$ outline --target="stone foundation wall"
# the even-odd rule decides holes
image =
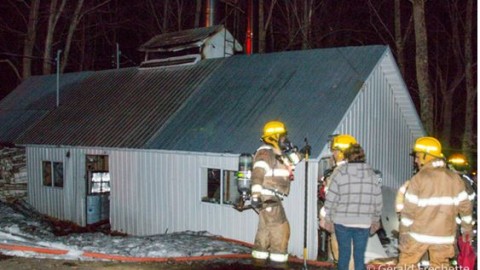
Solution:
[[[9,201],[17,199],[26,199],[27,195],[27,180],[26,160],[25,149],[21,148],[0,147],[0,201]]]

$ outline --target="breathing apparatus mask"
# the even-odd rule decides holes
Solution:
[[[293,143],[289,141],[288,137],[284,136],[280,138],[279,143],[280,150],[282,151],[282,154],[286,156],[290,162],[294,165],[298,164],[300,161],[300,156],[298,152],[298,147],[296,147]]]

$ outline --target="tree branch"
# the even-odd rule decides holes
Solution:
[[[21,81],[22,79],[18,70],[13,64],[10,60],[6,59],[2,59],[1,58],[0,63],[4,62],[2,63],[7,63],[12,69],[16,75],[19,80]]]

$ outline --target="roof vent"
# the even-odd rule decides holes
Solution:
[[[206,59],[228,57],[233,55],[235,51],[242,51],[243,48],[223,25],[217,25],[215,26],[192,29],[158,35],[154,37],[140,47],[139,50],[145,52],[145,60],[141,63],[140,68],[149,68],[167,66],[195,64],[202,59]]]
[[[142,62],[140,66],[141,69],[155,68],[159,67],[176,66],[191,65],[196,64],[199,60],[200,62],[201,57],[198,53],[194,55],[186,55],[177,57],[173,57],[162,59],[155,59],[147,61]]]

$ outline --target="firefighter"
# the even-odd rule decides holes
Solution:
[[[432,137],[420,137],[415,141],[413,152],[419,171],[411,178],[405,194],[404,206],[401,211],[399,245],[399,261],[397,266],[401,269],[416,269],[419,261],[425,253],[429,252],[429,266],[433,269],[449,269],[449,258],[453,257],[456,231],[456,218],[459,213],[461,220],[462,237],[469,237],[472,233],[472,205],[465,190],[465,186],[459,175],[446,168],[446,162],[443,156],[440,142]]]
[[[464,183],[466,191],[468,195],[468,199],[472,202],[472,207],[476,208],[476,188],[475,184],[468,174],[469,166],[467,159],[463,154],[457,153],[453,153],[455,154],[450,155],[447,160],[447,164],[448,168],[455,172],[459,174]],[[461,220],[457,215],[456,221],[457,225],[461,225]],[[459,251],[457,244],[455,247],[455,252],[458,258]],[[476,215],[474,210],[473,212],[473,219],[472,223],[476,221]],[[461,231],[457,229],[457,238],[461,233]],[[472,239],[468,240],[475,240],[475,236],[471,234]]]
[[[473,202],[475,198],[475,191],[476,189],[474,181],[469,177],[468,173],[469,165],[465,156],[464,155],[459,153],[455,153],[450,156],[447,160],[448,167],[453,171],[459,174],[464,182],[466,190],[469,196],[469,200]]]
[[[258,148],[254,157],[253,164],[251,194],[251,202],[252,206],[258,209],[259,217],[259,221],[252,254],[255,259],[265,260],[269,258],[272,262],[281,263],[285,263],[288,259],[288,245],[290,234],[290,226],[286,216],[282,201],[289,193],[290,189],[290,183],[293,179],[295,165],[300,162],[306,152],[310,150],[308,145],[300,151],[290,143],[287,137],[287,130],[284,124],[278,121],[271,121],[265,124],[262,137],[263,145]]]

